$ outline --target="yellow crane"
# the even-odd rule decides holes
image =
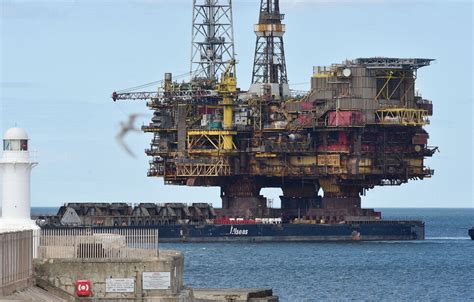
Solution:
[[[233,124],[233,114],[234,100],[236,96],[237,90],[237,82],[235,72],[236,60],[230,60],[228,65],[226,69],[223,73],[221,77],[220,81],[217,85],[216,89],[218,93],[222,95],[222,100],[221,104],[223,108],[223,130],[232,130]],[[223,136],[223,150],[230,150],[234,148],[233,138],[233,134],[227,134]]]

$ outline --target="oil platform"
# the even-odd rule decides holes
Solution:
[[[376,186],[400,185],[409,181],[431,177],[434,171],[424,166],[424,159],[433,155],[437,148],[428,147],[428,133],[423,129],[433,112],[431,101],[422,98],[414,89],[418,68],[430,65],[432,59],[375,57],[354,59],[324,67],[313,67],[310,92],[296,93],[289,88],[283,39],[285,31],[284,16],[280,10],[279,0],[261,0],[259,19],[254,28],[256,36],[255,53],[251,87],[246,91],[237,88],[236,64],[232,24],[232,0],[193,0],[191,79],[186,82],[173,81],[172,73],[167,73],[157,91],[119,91],[112,94],[113,101],[132,100],[144,100],[153,114],[152,121],[141,129],[153,136],[150,146],[145,152],[151,158],[148,176],[163,178],[167,185],[196,186],[217,186],[221,188],[222,209],[215,209],[216,217],[238,217],[249,219],[260,217],[281,217],[283,223],[302,221],[329,224],[380,221],[380,213],[361,207],[361,196]],[[282,188],[281,209],[267,208],[267,199],[260,194],[261,188]]]

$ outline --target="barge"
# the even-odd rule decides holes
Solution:
[[[214,209],[211,204],[199,203],[188,205],[181,203],[168,203],[164,204],[144,203],[134,206],[123,203],[69,203],[61,207],[56,215],[45,217],[38,217],[40,224],[43,228],[75,228],[79,227],[102,228],[158,228],[160,242],[276,242],[333,241],[424,240],[424,223],[420,221],[382,220],[379,212],[374,212],[374,216],[347,217],[353,220],[346,219],[342,216],[306,217],[289,219],[285,217],[234,217],[218,216],[222,209]],[[268,212],[278,213],[278,209],[268,209]]]

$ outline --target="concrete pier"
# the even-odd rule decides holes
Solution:
[[[278,302],[279,300],[277,296],[273,296],[272,289],[193,289],[194,298],[194,302],[226,301],[239,302]]]
[[[190,291],[185,289],[183,285],[184,257],[180,251],[160,251],[159,257],[140,259],[102,258],[96,259],[90,258],[80,259],[76,258],[70,259],[36,259],[34,263],[36,280],[41,285],[50,288],[55,288],[72,296],[76,296],[77,286],[77,280],[88,280],[91,285],[91,296],[95,300],[112,300],[116,301],[127,300],[142,300],[165,298],[169,301],[191,301],[192,296]],[[150,273],[162,275],[150,281]],[[149,282],[156,282],[150,286]]]

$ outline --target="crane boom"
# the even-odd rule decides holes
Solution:
[[[165,98],[167,99],[186,100],[205,98],[212,97],[217,97],[218,93],[214,90],[197,89],[195,90],[184,90],[166,91],[161,89],[155,92],[125,92],[123,93],[113,92],[111,96],[114,102],[118,100],[161,100]]]

